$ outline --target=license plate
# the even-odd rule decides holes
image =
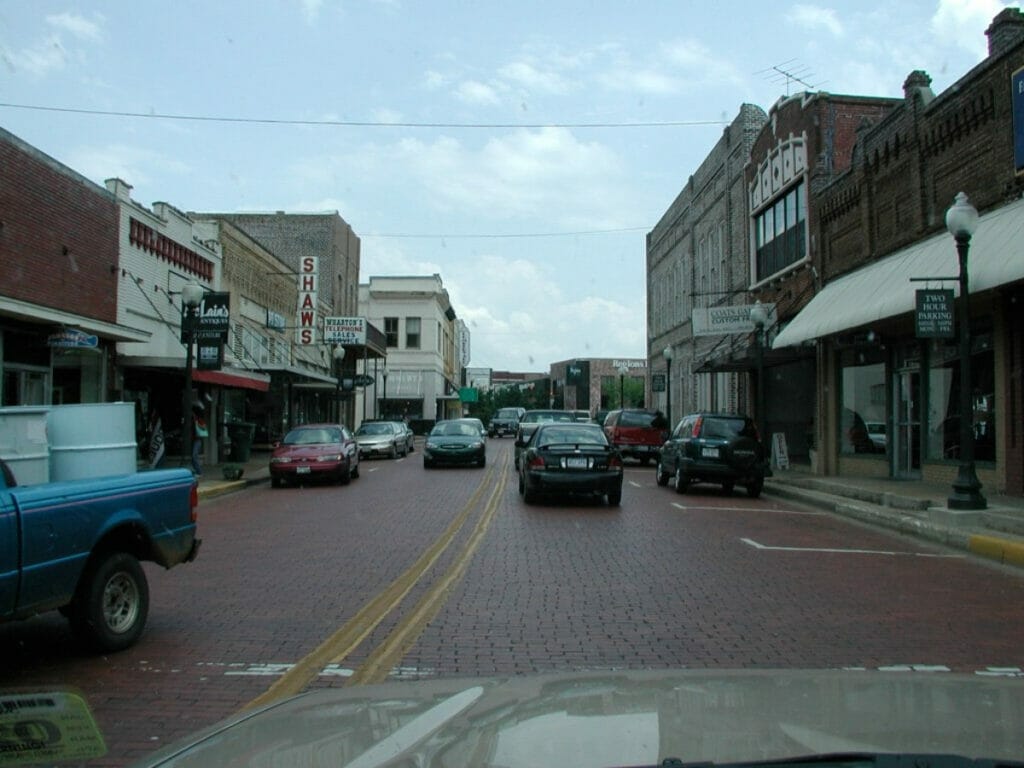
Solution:
[[[589,461],[587,457],[568,457],[565,459],[566,463],[566,468],[573,469],[587,469],[589,466]]]
[[[706,447],[702,449],[702,456],[710,458],[720,458],[720,452],[719,448],[712,448]]]
[[[307,466],[300,466],[296,468],[296,474],[308,474],[311,472],[311,468]]]

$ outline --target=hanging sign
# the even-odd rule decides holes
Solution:
[[[916,291],[915,329],[917,338],[933,339],[954,338],[954,291],[949,289],[921,289]]]
[[[48,336],[47,341],[48,346],[52,348],[77,349],[95,349],[98,345],[98,337],[94,335],[88,334],[78,329],[66,328],[58,332]]]
[[[318,270],[318,257],[307,256],[300,259],[298,278],[299,301],[297,311],[297,344],[302,345],[311,345],[316,343],[317,304]]]

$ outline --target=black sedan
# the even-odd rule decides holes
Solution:
[[[596,424],[565,422],[549,422],[540,424],[533,433],[520,458],[519,475],[519,491],[527,504],[533,503],[540,495],[569,496],[580,495],[606,497],[610,506],[620,505],[623,480],[623,464],[619,452],[609,442],[602,428]]]
[[[423,452],[423,464],[426,469],[442,464],[450,464],[475,465],[483,468],[486,463],[486,442],[478,426],[469,420],[455,419],[438,421],[426,437]]]

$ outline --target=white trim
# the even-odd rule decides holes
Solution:
[[[7,297],[0,296],[0,315],[9,316],[30,321],[50,323],[78,328],[86,332],[109,340],[121,342],[147,342],[151,337],[151,333],[144,330],[92,318]]]

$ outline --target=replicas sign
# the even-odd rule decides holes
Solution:
[[[1015,169],[1017,174],[1024,174],[1024,68],[1016,70],[1011,76],[1012,106],[1013,121]]]
[[[65,328],[58,332],[50,335],[47,340],[48,346],[52,348],[75,349],[95,349],[98,345],[98,337],[94,335],[88,334],[78,329]]]

